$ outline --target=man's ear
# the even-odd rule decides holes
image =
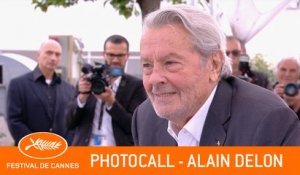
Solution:
[[[218,81],[219,78],[223,67],[224,61],[224,57],[221,51],[219,50],[215,52],[211,55],[211,59],[209,59],[209,63],[210,79],[213,83],[214,82]]]

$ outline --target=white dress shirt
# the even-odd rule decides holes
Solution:
[[[186,123],[182,129],[178,132],[178,128],[175,126],[169,121],[167,130],[170,135],[175,139],[179,147],[180,146],[199,146],[200,141],[203,128],[205,120],[207,116],[208,111],[211,104],[216,91],[216,86],[208,98],[203,105],[190,120]],[[179,134],[177,136],[176,132],[177,133]]]

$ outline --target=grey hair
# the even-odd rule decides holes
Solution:
[[[231,59],[225,55],[226,43],[226,39],[224,34],[215,19],[209,14],[193,6],[182,4],[177,4],[179,5],[174,5],[155,11],[151,13],[146,16],[143,22],[143,30],[153,27],[158,27],[166,25],[178,24],[182,24],[188,33],[189,34],[189,38],[192,44],[198,52],[203,58],[202,62],[206,63],[210,55],[216,51],[221,50],[224,60],[222,69],[221,76],[226,77],[232,74]]]
[[[289,60],[294,62],[297,66],[298,75],[300,76],[300,63],[296,56],[287,56],[283,58],[278,62],[278,63],[276,67],[276,72],[278,72],[279,67],[282,63],[284,61]]]

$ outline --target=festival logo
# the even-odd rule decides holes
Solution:
[[[65,139],[58,135],[53,133],[45,132],[38,132],[27,135],[21,139],[18,145],[18,147],[21,153],[31,158],[38,159],[51,159],[59,156],[66,152],[68,145]]]

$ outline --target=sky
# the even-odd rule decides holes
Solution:
[[[141,16],[134,16],[126,19],[122,16],[108,4],[103,8],[103,1],[99,0],[95,2],[85,2],[79,1],[79,4],[69,8],[57,7],[50,7],[46,13],[42,12],[38,9],[34,9],[34,5],[31,4],[31,0],[0,0],[0,49],[25,50],[36,50],[42,41],[48,38],[49,35],[72,35],[82,40],[85,46],[84,50],[89,51],[101,50],[104,41],[109,35],[116,34],[121,34],[128,38],[130,45],[130,51],[139,51],[139,41],[141,33]],[[300,55],[300,10],[296,11],[289,11],[283,12],[276,16],[274,20],[251,40],[247,43],[246,47],[250,55],[258,53],[264,54],[268,62],[274,64],[282,57],[286,55]]]
[[[300,10],[296,11],[289,11],[283,12],[276,16],[274,20],[273,20],[246,45],[248,51],[253,53],[263,53],[270,61],[274,61],[286,56],[300,56]]]
[[[141,17],[133,17],[129,19],[125,19],[125,17],[121,16],[108,4],[103,8],[103,1],[99,0],[95,2],[78,2],[80,3],[69,8],[57,7],[50,7],[46,14],[39,9],[35,9],[30,0],[0,0],[0,21],[1,25],[0,32],[0,49],[29,49],[33,50],[37,49],[42,41],[48,38],[49,35],[72,35],[82,39],[85,45],[85,50],[97,50],[102,49],[102,44],[109,35],[118,33],[127,37],[132,45],[131,51],[140,49],[134,43],[139,43],[139,37],[141,29]]]

